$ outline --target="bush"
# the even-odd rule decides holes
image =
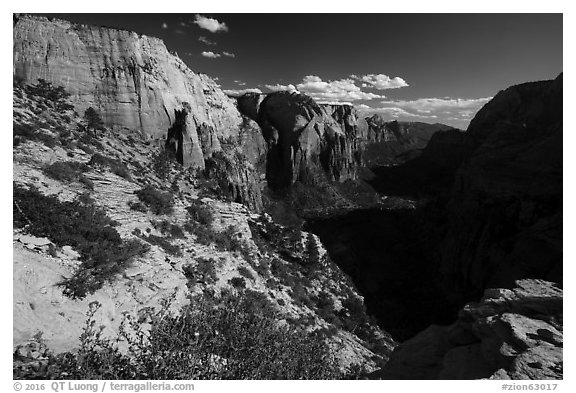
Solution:
[[[151,208],[153,213],[158,215],[161,214],[171,214],[173,211],[174,201],[171,194],[167,192],[163,192],[158,190],[150,185],[148,185],[140,190],[136,191],[136,194],[140,200],[149,207]]]
[[[123,241],[119,234],[113,227],[117,223],[107,217],[104,211],[94,205],[90,199],[84,195],[71,202],[60,202],[57,197],[43,195],[36,189],[25,189],[15,184],[13,193],[14,207],[13,212],[14,226],[18,228],[25,228],[30,234],[40,237],[47,237],[55,244],[59,246],[71,246],[79,252],[82,263],[72,278],[63,280],[60,284],[67,295],[73,298],[84,298],[87,294],[92,293],[125,269],[133,258],[146,252],[149,247],[136,240]]]
[[[117,175],[127,180],[131,180],[130,172],[127,166],[119,159],[110,158],[103,155],[99,153],[95,153],[91,158],[88,165],[93,166],[101,166],[110,168],[111,171]]]
[[[97,131],[104,130],[104,124],[98,112],[94,108],[90,107],[84,112],[84,119],[86,122],[88,130],[92,130],[95,135]]]
[[[155,235],[150,234],[146,236],[145,235],[141,236],[142,239],[154,245],[156,245],[164,249],[164,251],[171,255],[176,256],[181,256],[182,254],[180,247],[176,245],[171,244],[170,242],[163,238]]]
[[[152,167],[157,176],[162,180],[166,180],[168,177],[173,164],[176,161],[174,152],[168,149],[162,149],[161,151],[153,155],[152,160]]]
[[[146,205],[145,205],[141,202],[137,201],[139,202],[130,201],[129,203],[128,201],[128,205],[131,210],[140,212],[145,213],[148,211]]]
[[[240,275],[248,279],[253,280],[254,280],[254,277],[250,270],[248,269],[244,266],[239,266],[237,269]]]
[[[57,161],[52,164],[48,165],[43,168],[43,172],[48,176],[56,180],[67,182],[77,181],[81,179],[83,172],[87,172],[88,168],[86,164],[70,161]]]
[[[143,331],[135,318],[127,317],[120,332],[120,339],[125,340],[128,346],[128,355],[121,354],[113,340],[104,339],[92,316],[99,305],[92,303],[81,339],[81,345],[77,353],[51,354],[43,367],[14,367],[14,379],[121,379],[126,380],[141,379],[150,380],[247,379],[265,380],[278,379],[334,379],[342,377],[322,335],[317,334],[285,325],[279,326],[276,320],[253,301],[257,296],[252,293],[238,295],[226,294],[219,298],[204,296],[190,299],[190,305],[184,307],[178,315],[169,314],[166,307],[157,312],[147,311],[151,319],[150,331]]]
[[[246,288],[246,282],[244,278],[242,277],[234,277],[228,281],[234,287],[238,289],[245,288]]]
[[[43,79],[39,79],[35,85],[26,85],[25,88],[26,92],[30,95],[45,99],[53,108],[60,112],[75,109],[68,101],[70,94],[61,86],[55,86]]]
[[[201,224],[206,225],[210,225],[214,221],[214,217],[211,209],[200,200],[194,200],[191,205],[186,208],[192,219],[193,219]]]

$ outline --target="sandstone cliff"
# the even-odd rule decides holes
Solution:
[[[466,134],[468,149],[473,150],[458,171],[447,208],[448,228],[441,246],[441,268],[448,288],[463,295],[477,293],[487,287],[508,287],[518,278],[541,278],[560,283],[562,276],[562,75],[555,80],[523,84],[502,91],[480,110],[472,122]]]
[[[256,94],[248,94],[238,98],[238,108],[244,115],[258,123],[268,146],[266,174],[269,186],[276,189],[287,187],[298,181],[304,183],[315,183],[319,176],[327,176],[329,180],[342,181],[356,178],[356,171],[361,162],[361,143],[366,131],[366,122],[358,118],[354,109],[346,105],[319,105],[306,95],[286,92],[277,92],[269,94],[263,98]]]
[[[431,124],[419,122],[411,122],[387,121],[378,113],[366,118],[368,129],[366,137],[366,148],[363,157],[366,164],[369,167],[402,163],[419,156],[421,152],[427,145],[434,134],[449,131],[456,133],[461,132],[452,127],[441,124]]]
[[[13,64],[14,75],[24,78],[28,82],[33,83],[40,78],[64,87],[71,95],[71,100],[79,114],[91,106],[101,114],[106,126],[111,128],[137,130],[156,138],[163,136],[176,120],[176,110],[182,110],[184,103],[188,103],[190,108],[188,121],[192,156],[188,161],[195,166],[203,167],[203,162],[198,145],[197,128],[212,129],[218,138],[226,138],[237,134],[241,118],[233,103],[209,76],[193,73],[178,56],[169,52],[162,40],[132,32],[110,28],[73,24],[67,21],[33,16],[20,16],[15,19],[13,34],[14,41]],[[217,145],[211,145],[210,149],[217,149]]]

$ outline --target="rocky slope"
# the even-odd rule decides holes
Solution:
[[[287,92],[275,92],[263,97],[257,94],[248,94],[238,98],[238,108],[243,115],[258,123],[268,146],[266,174],[268,185],[274,189],[286,188],[297,182],[314,184],[320,176],[326,176],[329,180],[342,181],[357,178],[357,170],[362,161],[361,157],[362,141],[366,131],[366,124],[364,120],[357,117],[356,111],[349,105],[319,105],[306,95]]]
[[[460,311],[458,321],[449,326],[432,326],[401,345],[393,354],[383,370],[376,372],[371,376],[386,379],[531,379],[536,380],[563,379],[563,293],[555,284],[541,280],[517,280],[514,289],[487,289],[481,301],[467,305]]]
[[[14,88],[14,268],[14,331],[15,367],[26,371],[42,360],[43,354],[38,352],[38,333],[42,333],[41,345],[47,345],[53,353],[75,349],[91,301],[97,301],[102,305],[95,316],[97,326],[102,325],[105,337],[116,337],[124,314],[138,316],[147,309],[161,307],[168,298],[175,309],[184,305],[189,294],[212,296],[231,291],[253,296],[274,309],[277,322],[323,335],[344,373],[354,369],[373,370],[386,359],[396,343],[368,319],[360,296],[349,279],[327,256],[317,237],[311,234],[282,227],[274,223],[269,216],[251,213],[245,206],[226,200],[214,178],[202,176],[171,162],[160,162],[164,169],[158,170],[160,144],[141,139],[140,134],[127,134],[105,129],[96,135],[87,132],[84,121],[71,110],[60,112],[55,110],[54,103],[17,84]],[[36,199],[44,202],[43,196],[56,196],[54,203],[73,203],[66,208],[90,208],[94,217],[100,217],[94,209],[99,209],[113,222],[103,230],[109,235],[116,231],[123,242],[135,241],[147,245],[130,263],[84,297],[73,299],[63,292],[62,282],[74,277],[85,268],[86,249],[63,244],[59,234],[50,233],[51,223],[43,236],[30,235],[48,212],[35,210],[35,203],[25,200],[26,191],[37,190]],[[172,201],[171,209],[156,211],[141,198],[142,189],[154,188],[165,202]],[[206,161],[223,167],[206,166],[208,171],[224,171],[228,160],[215,153]],[[73,228],[68,241],[81,245],[91,239],[82,239],[85,228]],[[108,244],[93,244],[88,250],[104,250]],[[56,220],[68,219],[58,216],[58,208],[49,211]],[[228,176],[242,176],[228,170]]]
[[[233,103],[209,76],[193,73],[177,55],[169,52],[162,40],[128,31],[102,27],[73,24],[67,21],[27,15],[14,17],[13,37],[14,41],[13,62],[13,73],[31,84],[41,79],[63,87],[72,95],[71,100],[77,111],[82,113],[90,106],[100,113],[106,126],[116,129],[136,130],[155,138],[165,136],[172,125],[177,121],[176,116],[186,102],[192,108],[187,117],[187,153],[191,155],[184,159],[185,164],[203,168],[205,154],[218,149],[218,140],[238,135],[241,118]],[[203,139],[203,146],[198,146],[205,130],[210,130],[212,138]]]

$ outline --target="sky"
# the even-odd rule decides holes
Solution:
[[[381,113],[386,119],[442,123],[465,129],[476,112],[499,91],[518,83],[555,78],[563,69],[563,14],[201,14],[186,14],[49,14],[75,22],[115,27],[161,38],[169,49],[176,52],[193,71],[205,73],[214,78],[228,94],[240,94],[246,91],[268,92],[286,89],[308,94],[320,102],[353,103],[359,110]]]

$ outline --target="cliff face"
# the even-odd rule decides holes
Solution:
[[[212,127],[220,138],[236,134],[241,118],[233,103],[208,76],[193,73],[181,59],[168,51],[162,40],[127,31],[95,26],[76,25],[66,21],[32,16],[23,16],[16,19],[13,30],[14,45],[13,60],[13,73],[32,84],[39,78],[64,87],[71,95],[71,100],[79,113],[91,106],[101,114],[106,126],[113,128],[139,130],[145,134],[157,137],[163,136],[175,121],[175,110],[181,110],[184,102],[190,105],[189,133],[195,133],[198,127]],[[191,161],[202,161],[198,156]]]
[[[448,288],[460,294],[477,293],[487,287],[510,286],[517,278],[542,278],[561,284],[562,277],[562,75],[555,80],[513,86],[500,93],[480,110],[470,125],[466,137],[471,153],[458,170],[447,208],[448,229],[441,246],[441,268]]]
[[[326,175],[330,180],[341,181],[357,178],[356,171],[361,162],[361,143],[366,130],[366,123],[357,117],[353,107],[342,105],[319,105],[305,95],[286,92],[275,92],[262,99],[257,95],[249,94],[238,98],[238,108],[244,115],[258,123],[268,146],[266,174],[269,186],[277,189],[287,187],[297,182],[314,183],[319,175]]]
[[[369,167],[394,164],[398,164],[417,157],[430,141],[434,134],[449,131],[456,133],[461,133],[452,127],[441,124],[432,124],[417,122],[386,121],[379,113],[366,118],[368,128],[366,138],[366,150],[364,156],[364,161]]]
[[[186,167],[205,169],[207,160],[216,152],[222,152],[224,140],[230,150],[244,146],[247,139],[254,141],[258,149],[263,146],[262,137],[254,134],[254,130],[242,126],[243,119],[234,104],[208,76],[192,72],[179,57],[168,51],[162,40],[127,31],[108,28],[73,24],[67,21],[31,16],[15,17],[13,73],[29,83],[35,83],[39,78],[64,87],[71,95],[70,100],[80,114],[90,106],[98,111],[106,126],[115,129],[137,130],[153,138],[166,137],[166,146],[174,150],[178,161]],[[227,174],[212,170],[211,174],[226,185],[230,197],[258,211],[262,205],[256,177],[250,164],[234,161],[235,173]],[[252,146],[248,151],[250,158],[259,153]]]

